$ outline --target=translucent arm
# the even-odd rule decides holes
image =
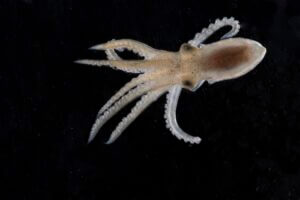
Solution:
[[[156,90],[148,93],[142,97],[140,101],[137,102],[135,106],[128,115],[124,118],[122,120],[118,125],[114,131],[112,133],[109,139],[106,143],[106,144],[110,144],[114,142],[129,125],[145,110],[148,106],[159,98],[159,97],[167,90],[163,88],[163,89]]]
[[[232,37],[238,33],[240,29],[239,21],[234,19],[233,17],[229,18],[224,17],[222,20],[217,19],[215,22],[215,23],[210,24],[208,28],[206,28],[202,29],[201,33],[197,33],[194,38],[187,43],[191,44],[193,46],[198,47],[209,37],[215,32],[221,28],[225,26],[230,26],[232,27],[230,31],[220,38],[223,39]]]
[[[181,139],[185,141],[193,144],[196,143],[196,144],[200,143],[201,139],[202,138],[192,136],[183,131],[179,126],[176,119],[176,113],[177,105],[179,97],[181,91],[181,87],[179,86],[175,86],[170,89],[168,94],[167,97],[167,102],[165,108],[165,113],[166,125],[169,130],[170,128],[171,133],[179,139],[181,140]]]
[[[116,49],[121,51],[125,49],[132,51],[137,54],[145,58],[146,59],[150,59],[154,57],[157,53],[158,50],[151,47],[145,44],[138,41],[133,40],[129,39],[121,39],[119,40],[112,40],[103,44],[96,45],[90,48],[90,49],[95,50],[103,50],[107,52],[106,53],[109,59],[111,58],[115,59],[119,59],[119,55],[118,57],[117,54],[113,53],[115,51],[107,51],[108,50],[116,50]]]

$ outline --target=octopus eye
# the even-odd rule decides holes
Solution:
[[[194,47],[187,43],[184,43],[184,45],[183,43],[181,47],[183,51],[190,51],[194,49]]]
[[[193,83],[192,82],[188,80],[185,80],[181,83],[185,86],[188,87],[192,87],[193,85]]]

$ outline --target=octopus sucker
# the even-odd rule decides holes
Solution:
[[[129,73],[139,73],[139,75],[126,84],[102,106],[92,127],[88,141],[91,142],[95,137],[104,124],[128,104],[138,98],[141,97],[128,115],[122,119],[110,136],[107,144],[113,143],[130,124],[152,103],[165,93],[168,93],[164,116],[166,122],[166,126],[176,138],[185,142],[193,144],[198,144],[202,141],[200,137],[190,135],[181,129],[177,122],[176,115],[176,111],[179,98],[182,89],[186,89],[193,92],[200,88],[202,84],[206,81],[210,84],[225,80],[237,78],[244,75],[255,68],[262,60],[266,53],[266,48],[256,41],[244,38],[232,38],[239,32],[240,28],[239,22],[232,17],[226,18],[218,19],[200,32],[196,34],[194,38],[187,43],[182,44],[177,52],[166,51],[153,48],[141,42],[129,39],[112,40],[103,44],[93,46],[89,49],[96,50],[101,50],[105,51],[108,60],[96,60],[86,59],[74,61],[77,63],[98,66],[106,66]],[[231,26],[231,30],[221,37],[221,40],[208,44],[204,44],[205,40],[218,30],[225,26]],[[123,60],[115,50],[121,51],[125,49],[129,50],[143,57],[143,60]]]

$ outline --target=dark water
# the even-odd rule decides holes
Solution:
[[[293,200],[300,199],[300,24],[300,4],[296,1],[279,0],[183,1],[127,1],[115,0],[107,1],[41,0],[1,0],[0,4],[1,28],[1,43],[2,54],[0,76],[0,142],[0,179],[5,185],[1,190],[1,195],[8,193],[11,199],[82,199],[86,200],[113,199],[238,199],[286,199]],[[183,91],[178,106],[178,122],[188,133],[202,137],[203,141],[198,145],[189,145],[177,140],[166,128],[163,116],[165,97],[161,98],[147,109],[123,134],[113,145],[108,146],[103,144],[117,123],[129,109],[117,116],[90,145],[86,144],[90,129],[99,108],[124,84],[135,76],[115,70],[77,65],[72,62],[80,58],[106,58],[102,52],[88,51],[88,47],[113,39],[130,38],[144,42],[155,48],[176,51],[182,43],[188,41],[215,19],[233,16],[241,22],[242,27],[238,36],[257,40],[267,48],[266,57],[257,68],[241,78],[211,85],[205,84],[195,93]]]

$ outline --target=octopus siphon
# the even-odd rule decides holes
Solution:
[[[167,127],[173,135],[187,143],[197,144],[201,141],[200,137],[192,136],[182,130],[179,126],[176,119],[176,113],[177,103],[182,89],[186,89],[194,92],[206,81],[210,84],[224,80],[240,77],[256,67],[261,62],[264,57],[266,52],[266,48],[256,41],[244,38],[231,38],[239,32],[240,28],[239,22],[232,17],[226,18],[218,19],[214,23],[210,24],[208,28],[204,28],[201,33],[197,33],[194,38],[188,42],[181,45],[178,52],[173,52],[155,49],[143,43],[134,40],[128,39],[113,40],[106,43],[90,47],[94,50],[101,50],[105,51],[108,60],[96,60],[86,59],[74,61],[77,63],[98,66],[108,66],[112,68],[130,73],[137,73],[139,75],[126,84],[114,95],[109,100],[100,110],[92,127],[88,141],[91,142],[95,137],[104,124],[129,103],[140,97],[141,98],[132,109],[130,113],[125,117],[121,121],[117,126],[106,143],[109,144],[115,141],[128,126],[152,103],[165,93],[167,93],[167,101],[165,105],[165,118]],[[219,41],[204,45],[204,41],[219,29],[226,26],[232,27]],[[116,53],[125,49],[129,50],[144,58],[141,60],[124,60]]]

